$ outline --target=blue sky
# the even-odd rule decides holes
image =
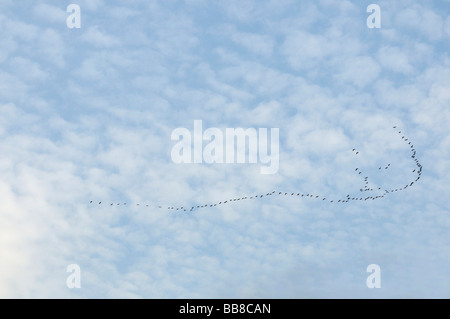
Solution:
[[[450,1],[293,1],[202,1],[23,1],[0,1],[0,297],[125,298],[450,298],[450,222],[448,193],[450,142]],[[193,129],[194,120],[202,120],[204,128],[280,128],[280,168],[276,175],[259,175],[259,164],[174,164],[171,159],[171,132],[178,127]],[[396,126],[413,142],[424,173],[414,186],[373,201],[353,201],[343,204],[291,196],[275,196],[182,213],[158,209],[159,205],[188,206],[274,191],[311,193],[330,198],[357,196],[364,184],[354,168],[364,170],[374,187],[400,187],[415,178],[410,149],[392,127]],[[71,2],[81,5],[81,29],[66,28],[67,7]],[[381,29],[369,29],[366,24],[368,4],[381,5]],[[66,284],[68,264],[78,264],[81,269],[81,289],[69,289]],[[381,266],[381,289],[369,289],[366,285],[368,264]],[[127,207],[107,205],[112,202],[128,203]],[[391,163],[389,170],[377,169]]]

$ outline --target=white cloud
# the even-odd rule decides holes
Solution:
[[[409,60],[408,54],[395,47],[390,47],[386,46],[379,49],[378,54],[378,59],[383,67],[391,71],[398,72],[406,74],[411,74],[414,70]]]
[[[227,32],[231,33],[231,39],[237,43],[244,46],[249,51],[254,54],[260,55],[264,57],[268,57],[272,54],[274,47],[274,40],[270,36],[251,33],[242,32],[238,32],[232,28]]]
[[[349,82],[359,88],[362,88],[374,82],[380,73],[381,69],[374,59],[371,57],[365,56],[355,57],[356,58],[349,59],[343,63],[340,67],[340,71],[335,77],[340,81]]]
[[[41,81],[48,77],[47,73],[41,69],[40,65],[25,58],[20,57],[16,57],[11,59],[11,67],[17,72],[21,75],[21,78],[34,81],[39,80]]]
[[[289,62],[292,67],[298,69],[309,69],[315,67],[322,60],[328,57],[331,53],[337,49],[334,44],[325,37],[321,35],[315,35],[301,31],[299,31],[287,37],[282,47],[282,52],[286,55]]]
[[[36,5],[35,5],[33,9],[33,14],[39,19],[46,20],[52,23],[59,23],[60,25],[64,25],[68,15],[65,10],[66,8],[54,6],[55,5],[49,5],[44,3],[40,3]]]
[[[445,21],[444,28],[445,33],[450,36],[450,15],[448,16],[447,17]]]
[[[38,43],[39,51],[43,57],[46,61],[51,63],[58,67],[65,67],[65,57],[64,57],[66,49],[64,42],[61,36],[58,32],[53,29],[46,29],[41,32],[40,33],[38,38],[39,44]]]
[[[410,32],[419,32],[422,36],[426,36],[429,40],[436,40],[442,37],[442,29],[443,21],[442,17],[431,10],[424,8],[420,5],[412,5],[400,11],[396,16],[396,20],[397,24]]]

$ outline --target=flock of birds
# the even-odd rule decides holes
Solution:
[[[402,131],[398,131],[398,134],[402,135],[401,139],[409,146],[411,153],[411,158],[414,160],[417,167],[412,172],[417,174],[415,180],[409,182],[401,187],[387,189],[383,189],[379,186],[377,190],[380,195],[373,196],[351,196],[349,194],[339,199],[332,199],[314,194],[307,193],[274,191],[262,194],[229,199],[214,203],[210,203],[201,205],[174,207],[176,206],[168,206],[144,204],[137,203],[135,206],[153,207],[153,208],[164,209],[168,211],[178,211],[191,212],[197,209],[217,207],[231,203],[252,200],[260,199],[264,197],[275,196],[288,196],[306,198],[310,198],[323,201],[328,201],[331,203],[347,203],[351,201],[364,201],[375,200],[383,198],[388,194],[404,190],[412,186],[420,179],[422,172],[422,166],[416,156],[416,151],[413,144],[411,142],[406,136],[402,134]],[[364,176],[364,187],[359,189],[361,195],[366,192],[373,191],[375,190],[369,186],[369,177],[364,174],[359,168],[355,168],[355,172]],[[90,203],[92,205],[127,206],[127,202],[121,203],[106,203],[99,201],[98,203],[91,200]],[[385,166],[380,166],[378,170],[389,169],[391,164],[390,163]],[[360,152],[353,148],[352,151],[356,156]],[[398,129],[395,125],[393,128]]]

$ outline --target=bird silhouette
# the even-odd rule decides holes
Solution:
[[[338,203],[347,203],[351,200],[353,201],[357,200],[361,201],[373,200],[383,198],[388,194],[394,192],[402,191],[412,186],[420,179],[422,171],[422,166],[417,158],[416,150],[410,140],[404,134],[401,137],[405,144],[410,146],[410,149],[412,153],[410,157],[413,159],[418,169],[411,170],[418,175],[416,178],[403,187],[392,188],[391,190],[385,189],[383,191],[381,187],[374,187],[383,193],[379,194],[370,194],[375,196],[359,197],[351,197],[349,193],[345,199],[341,199],[337,200]],[[280,196],[284,193],[285,197],[290,194],[290,196],[298,196],[318,199],[320,196],[324,202],[328,198],[317,195],[313,195],[309,193],[305,194],[301,193],[276,191],[276,189],[270,193],[253,195],[248,197],[247,196],[235,198],[219,202],[193,206],[189,208],[179,207],[175,208],[174,206],[164,206],[165,209],[178,211],[181,210],[185,211],[189,210],[191,212],[196,209],[200,209],[208,207],[212,208],[221,205],[229,204],[231,202],[242,201],[248,199],[260,199],[271,196],[277,192]],[[368,176],[364,176],[364,189],[360,187],[360,192],[373,192],[375,189],[369,186]],[[360,168],[355,168],[355,172],[358,171],[358,175],[362,174]],[[356,155],[360,153],[354,147],[352,150]],[[389,163],[383,168],[387,169],[392,165]],[[332,203],[336,202],[333,198],[328,201]],[[140,203],[135,203],[135,206],[140,206]],[[164,207],[160,205],[157,208],[161,209]],[[383,166],[379,166],[378,170],[381,170]],[[97,204],[102,205],[101,200]],[[143,206],[149,207],[148,203]],[[402,134],[401,130],[397,133]],[[126,202],[122,205],[127,206]],[[392,128],[396,129],[397,125]],[[93,200],[88,203],[92,204]],[[109,206],[113,206],[112,202]],[[117,206],[121,205],[117,202]]]

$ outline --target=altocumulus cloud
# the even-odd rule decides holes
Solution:
[[[206,1],[135,1],[131,4],[120,1],[81,1],[82,28],[69,30],[65,25],[66,9],[50,1],[4,2],[0,5],[0,297],[147,297],[270,297],[279,298],[324,297],[448,297],[450,224],[448,192],[450,139],[448,125],[450,118],[449,4],[380,1],[382,24],[380,29],[366,28],[366,5],[356,1],[235,1],[222,4]],[[207,127],[275,127],[280,129],[280,166],[277,174],[261,175],[256,164],[174,164],[170,158],[172,129],[191,126],[198,118]],[[189,214],[169,212],[156,207],[161,204],[182,206],[280,190],[339,196],[358,193],[362,183],[354,167],[364,170],[375,185],[401,185],[412,178],[415,167],[406,145],[392,128],[395,124],[413,141],[424,170],[420,183],[376,201],[335,204],[318,200],[275,196],[199,210]],[[374,262],[382,268],[382,289],[367,289],[365,268]],[[81,266],[81,289],[68,289],[66,267],[74,263]],[[389,171],[377,169],[390,163]],[[358,149],[361,156],[355,156],[351,149]]]

